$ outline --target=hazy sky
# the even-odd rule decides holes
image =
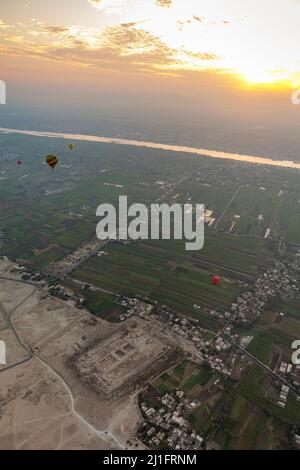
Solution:
[[[115,71],[133,70],[146,73],[167,74],[181,73],[185,71],[202,71],[206,69],[239,75],[247,81],[252,83],[271,82],[284,79],[290,82],[296,78],[300,68],[299,50],[300,36],[299,20],[300,3],[296,0],[111,0],[29,0],[1,0],[1,52],[10,56],[36,58]]]
[[[221,117],[251,118],[261,114],[261,120],[271,119],[294,122],[300,111],[292,108],[290,97],[292,88],[300,84],[300,27],[300,1],[295,0],[28,0],[1,0],[0,21],[0,79],[6,80],[13,91],[12,100],[56,98],[59,103],[69,98],[94,104],[100,100],[118,112],[118,106],[139,107],[160,109],[162,113],[173,112],[207,113]]]

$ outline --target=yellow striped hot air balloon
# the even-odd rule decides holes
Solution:
[[[52,154],[47,156],[46,157],[46,162],[52,170],[54,170],[59,160],[58,156]]]
[[[72,143],[71,142],[68,146],[69,150],[73,150],[75,147],[76,146]]]

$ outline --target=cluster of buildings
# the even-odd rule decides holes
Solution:
[[[155,449],[190,450],[201,450],[203,447],[203,438],[199,435],[193,429],[186,418],[184,401],[185,394],[181,389],[176,391],[157,395],[148,401],[147,397],[140,403],[140,407],[144,420],[139,429],[138,436],[148,448]]]
[[[164,305],[160,306],[157,302],[154,302],[149,304],[151,308],[140,310],[137,313],[140,317],[146,320],[151,320],[160,322],[168,331],[172,332],[181,337],[182,340],[187,340],[193,342],[198,349],[205,345],[204,333],[207,332],[199,325],[199,321],[196,319],[192,319],[180,317],[177,312]],[[142,303],[147,304],[147,299]]]
[[[223,321],[227,323],[244,325],[252,322],[256,320],[266,308],[267,303],[278,297],[285,301],[293,297],[295,293],[299,290],[297,286],[297,273],[298,267],[294,264],[287,267],[281,262],[276,262],[276,266],[258,277],[254,285],[250,289],[243,292],[231,306],[230,311],[223,311],[215,309],[204,309],[200,305],[194,304],[193,307],[196,310],[203,310],[215,319]]]
[[[70,300],[75,301],[77,307],[83,306],[85,299],[84,297],[74,293],[73,290],[69,289],[62,285],[58,284],[50,284],[47,289],[49,294],[62,300],[66,301]]]
[[[95,237],[94,239],[76,249],[76,250],[67,256],[63,259],[54,264],[49,266],[48,273],[53,273],[58,276],[63,278],[74,271],[83,263],[87,261],[90,257],[97,253],[108,241],[102,241]]]
[[[225,312],[221,310],[219,310],[215,308],[210,308],[201,306],[197,304],[194,304],[193,307],[196,310],[201,311],[204,313],[209,315],[217,320],[226,320],[230,319],[231,315],[231,313],[229,312]]]
[[[243,292],[231,306],[230,311],[225,312],[214,309],[205,309],[205,312],[218,320],[224,320],[228,323],[240,325],[244,326],[255,321],[266,309],[268,303],[275,299],[279,298],[284,301],[286,301],[293,297],[298,290],[299,266],[295,263],[290,263],[288,266],[278,260],[274,267],[258,277],[252,288]],[[194,304],[193,308],[197,310],[202,310],[201,306]]]
[[[188,352],[193,354],[193,361],[201,363],[205,361],[212,370],[217,372],[225,378],[231,375],[234,364],[233,353],[229,354],[232,348],[230,343],[217,334],[213,335],[208,339],[206,330],[201,327],[197,319],[191,319],[178,316],[176,312],[164,305],[160,306],[156,305],[155,309],[153,305],[142,302],[132,298],[132,302],[140,302],[143,307],[133,312],[146,320],[157,321],[161,323],[169,333],[173,333],[181,340],[181,344]],[[226,327],[226,333],[229,334],[232,328]],[[150,305],[148,309],[143,306]],[[236,339],[236,335],[232,338]]]
[[[292,364],[289,364],[283,361],[282,361],[279,366],[279,373],[284,375],[286,374],[290,374],[292,370],[293,366]]]
[[[10,272],[20,274],[23,281],[37,283],[43,288],[46,293],[65,301],[69,301],[70,300],[74,301],[77,307],[83,307],[85,300],[84,296],[81,296],[77,294],[72,290],[58,283],[58,280],[55,276],[47,275],[31,270],[27,267],[20,265],[15,265]]]
[[[210,367],[213,371],[218,372],[221,376],[226,377],[231,376],[233,367],[235,362],[235,355],[229,354],[232,348],[230,343],[224,340],[222,336],[217,336],[214,339],[206,344],[203,351],[202,350],[203,357],[206,362]]]
[[[275,267],[266,272],[257,279],[252,289],[241,294],[238,298],[236,302],[232,304],[230,317],[232,322],[238,324],[242,324],[251,323],[257,319],[266,308],[267,303],[278,297],[284,301],[285,301],[294,296],[295,292],[298,291],[297,282],[296,265],[285,266],[282,262],[277,261]]]
[[[16,273],[20,275],[21,275],[22,280],[26,281],[35,282],[42,282],[45,277],[44,275],[38,272],[33,271],[26,267],[21,265],[15,264],[11,270],[12,273]]]
[[[285,408],[287,403],[288,396],[290,389],[288,386],[284,385],[282,385],[282,386],[278,402],[277,403],[281,408]]]
[[[296,387],[300,387],[300,365],[293,365],[295,364],[284,362],[286,361],[281,361],[278,367],[278,375],[282,376],[286,380],[291,384]],[[287,385],[283,385],[281,390],[279,399],[277,403],[280,407],[285,408],[287,401],[287,399],[290,389]],[[297,397],[297,401],[300,401],[300,397]]]
[[[135,314],[143,318],[149,316],[153,310],[154,306],[139,299],[134,297],[125,297],[125,296],[120,298],[118,302],[124,309],[124,313],[119,315],[119,319],[121,322],[126,320]]]

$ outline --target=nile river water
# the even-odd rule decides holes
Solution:
[[[5,128],[0,128],[0,133],[7,134],[17,134],[41,137],[64,139],[75,141],[83,141],[123,145],[160,150],[185,153],[213,158],[231,160],[255,164],[269,165],[283,168],[300,169],[300,163],[288,160],[274,160],[268,157],[245,155],[212,150],[194,147],[166,144],[144,141],[130,140],[121,138],[105,137],[101,137],[92,135],[64,133],[24,130],[11,129]]]

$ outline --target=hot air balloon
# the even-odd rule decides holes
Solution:
[[[59,160],[59,158],[55,155],[51,155],[53,154],[46,156],[46,161],[48,165],[53,169],[51,170],[54,170]]]
[[[68,147],[71,151],[72,150],[75,148],[75,145],[71,143],[68,145]]]
[[[22,165],[22,161],[21,160],[17,160],[16,162],[17,166],[21,166]]]
[[[214,275],[212,278],[212,284],[216,286],[220,285],[221,283],[221,277],[217,275]]]

